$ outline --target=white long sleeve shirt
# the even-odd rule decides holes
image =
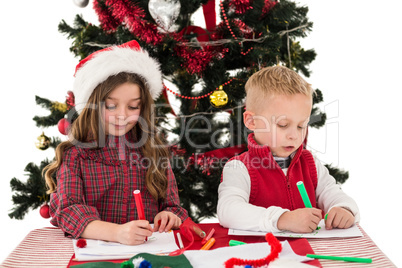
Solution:
[[[239,160],[232,160],[227,163],[223,170],[223,180],[219,186],[218,191],[218,198],[217,213],[219,221],[222,226],[229,228],[269,232],[278,232],[277,223],[280,216],[285,212],[290,210],[275,206],[271,206],[267,208],[256,206],[249,203],[251,185],[247,167]],[[361,219],[357,205],[353,199],[344,193],[334,179],[329,173],[327,168],[314,156],[315,163],[317,170],[317,186],[316,190],[317,206],[327,214],[332,207],[342,207],[351,211],[355,217],[356,223]],[[286,176],[287,169],[282,169]]]

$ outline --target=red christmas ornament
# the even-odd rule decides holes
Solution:
[[[39,212],[42,217],[46,219],[50,218],[49,207],[50,206],[46,203],[47,204],[42,205],[40,208]]]
[[[83,248],[87,246],[87,243],[85,239],[79,239],[78,241],[77,239],[76,246],[79,248]]]
[[[58,125],[58,129],[61,134],[66,135],[67,135],[69,127],[70,127],[70,124],[67,119],[63,118],[59,120]]]

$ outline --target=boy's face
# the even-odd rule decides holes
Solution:
[[[269,146],[273,155],[281,157],[287,157],[292,153],[298,149],[304,140],[306,133],[312,107],[312,97],[306,96],[302,94],[298,94],[294,95],[278,95],[267,97],[265,103],[264,107],[261,107],[258,113],[259,114],[247,111],[244,116],[247,127],[255,133],[255,139],[258,144]],[[246,115],[246,113],[250,113],[251,117]],[[248,121],[247,123],[247,117],[249,117]]]

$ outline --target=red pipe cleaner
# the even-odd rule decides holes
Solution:
[[[250,265],[253,267],[260,267],[268,264],[273,260],[277,258],[278,258],[279,254],[282,250],[282,246],[281,244],[275,237],[272,233],[266,233],[265,238],[268,243],[271,247],[271,251],[270,254],[266,257],[260,259],[254,260],[247,260],[236,258],[232,258],[226,261],[225,264],[225,268],[231,268],[235,266],[236,265],[242,266],[246,265]]]

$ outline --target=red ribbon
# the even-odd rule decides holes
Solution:
[[[210,0],[205,4],[203,5],[203,9],[204,17],[206,25],[206,29],[210,32],[215,31],[216,27],[216,17],[215,4],[215,0]]]

